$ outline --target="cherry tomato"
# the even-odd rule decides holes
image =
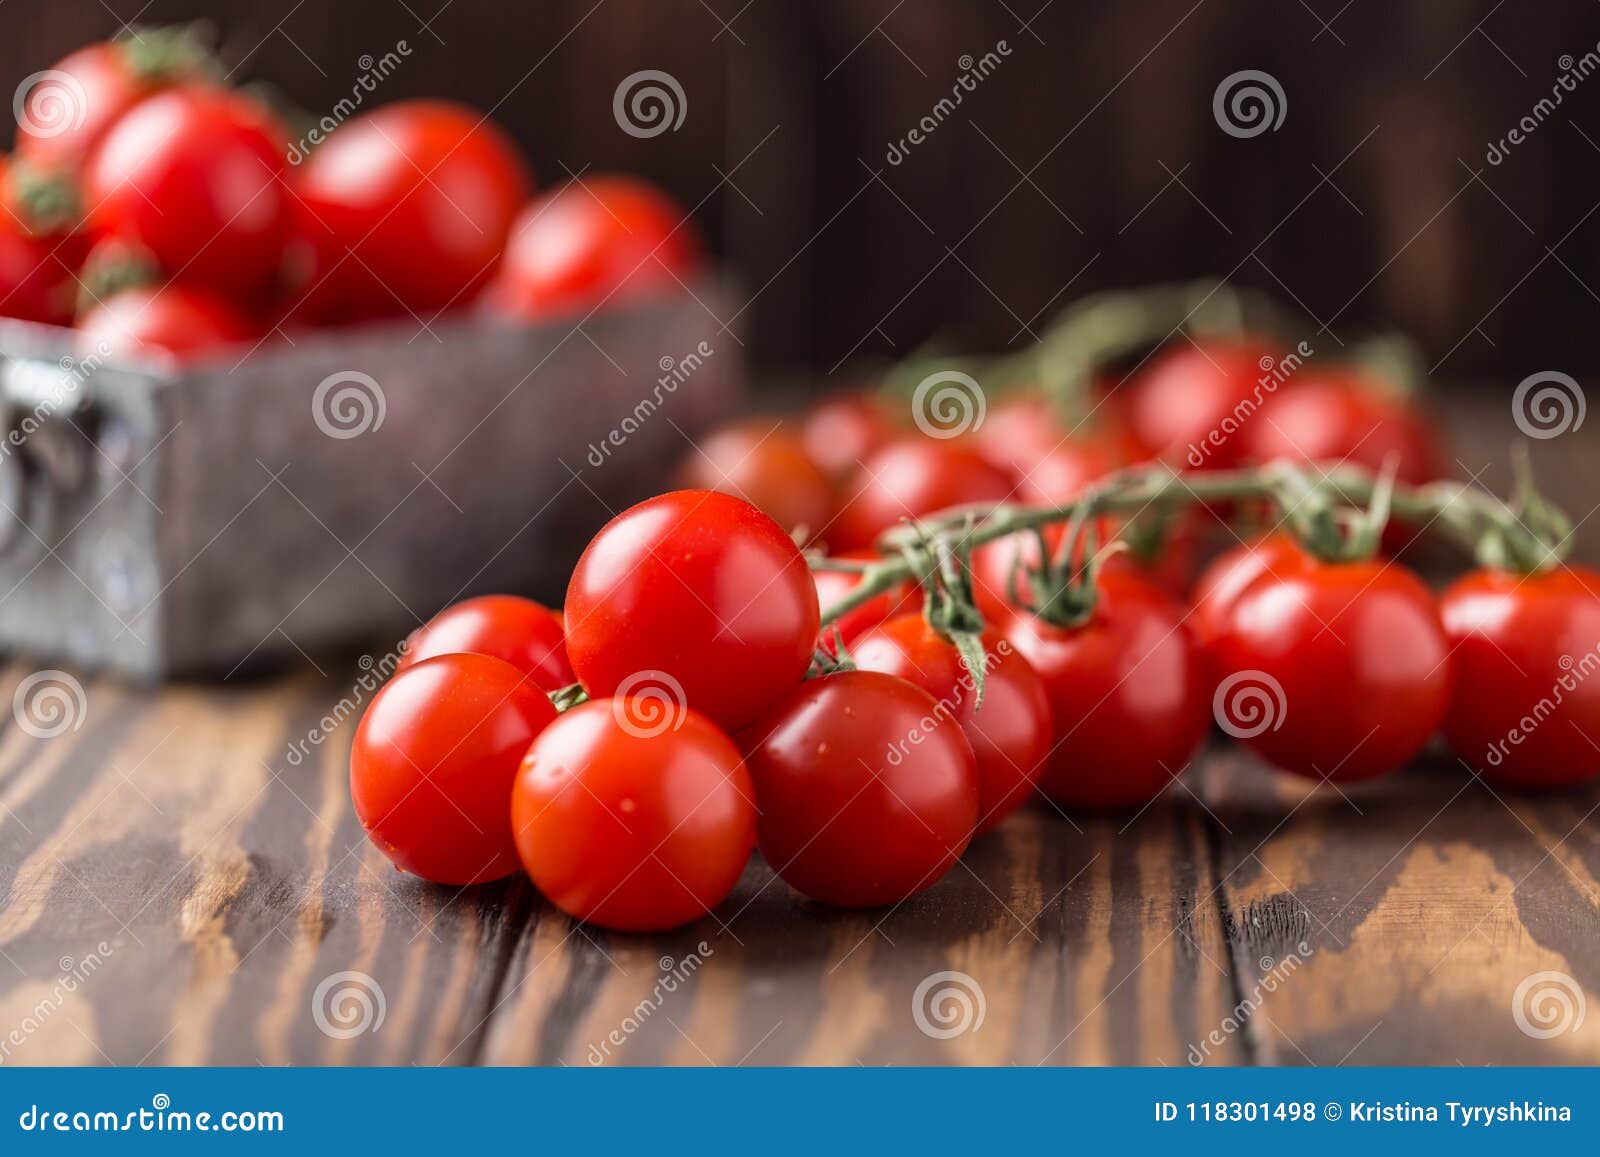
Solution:
[[[487,294],[487,302],[497,313],[525,319],[580,312],[641,297],[682,292],[683,284],[699,274],[703,250],[692,220],[684,209],[662,191],[642,181],[620,175],[579,179],[550,191],[523,211],[512,229],[501,270]]]
[[[372,840],[398,868],[435,882],[462,885],[495,880],[517,870],[519,864],[508,804],[519,764],[530,743],[557,715],[547,696],[510,665],[490,656],[448,653],[398,672],[375,696],[358,726],[351,751],[350,778],[355,813]]]
[[[80,320],[77,346],[83,355],[95,354],[116,359],[166,357],[179,364],[195,363],[239,343],[256,340],[260,335],[260,326],[230,303],[198,288],[177,283],[124,290],[94,308]]]
[[[996,631],[986,631],[982,637],[986,656],[982,704],[977,703],[974,678],[954,645],[929,626],[920,614],[905,614],[892,619],[862,636],[850,652],[858,668],[900,676],[933,696],[941,709],[954,715],[974,753],[979,781],[979,835],[993,828],[1029,797],[1055,739],[1051,709],[1043,681],[1023,656]]]
[[[827,399],[812,407],[804,417],[801,436],[808,456],[832,478],[844,479],[856,472],[864,461],[898,434],[901,426],[896,411],[881,398],[866,393],[845,393]]]
[[[779,876],[807,897],[842,907],[872,907],[896,903],[931,886],[951,868],[967,846],[979,818],[979,778],[972,750],[954,717],[940,713],[933,697],[905,680],[878,672],[855,669],[804,682],[744,736],[758,807],[758,846]]]
[[[799,437],[774,419],[748,419],[723,426],[704,437],[685,456],[676,478],[682,488],[715,490],[738,496],[758,507],[791,532],[804,529],[809,538],[825,528],[833,512],[834,498],[828,479],[805,452]]]
[[[1018,476],[1026,474],[1047,454],[1070,437],[1069,430],[1061,418],[1059,409],[1049,398],[1037,393],[1024,393],[1002,399],[990,407],[984,420],[973,432],[974,446],[983,457],[998,468]]]
[[[1289,574],[1314,561],[1288,533],[1274,532],[1224,552],[1210,563],[1196,581],[1191,594],[1193,609],[1189,622],[1202,649],[1206,649],[1224,630],[1234,602],[1257,579],[1266,574],[1280,575]]]
[[[592,698],[624,693],[642,682],[671,689],[722,727],[734,730],[749,723],[806,675],[819,629],[817,594],[808,566],[795,543],[772,519],[741,499],[709,491],[676,491],[644,501],[611,520],[589,543],[572,574],[565,602],[568,652],[574,671]]]
[[[237,300],[254,300],[275,278],[289,231],[290,195],[283,181],[286,133],[263,108],[235,92],[203,86],[164,90],[138,103],[110,128],[89,159],[84,182],[93,234],[138,243],[151,253],[167,276],[206,287]]]
[[[919,437],[895,441],[869,457],[845,488],[846,502],[825,539],[840,549],[869,548],[879,534],[905,519],[921,517],[959,504],[1002,501],[1012,495],[1014,489],[1007,475],[988,463],[971,448],[952,442]]]
[[[69,239],[57,236],[35,236],[28,232],[12,212],[0,208],[0,316],[54,325],[68,325],[72,319],[76,292],[74,246]]]
[[[90,44],[67,55],[44,73],[28,91],[18,115],[17,151],[31,162],[48,168],[65,170],[79,167],[113,125],[134,105],[157,90],[175,82],[196,79],[203,70],[204,52],[188,28],[141,28],[138,35]]]
[[[539,735],[527,753],[511,795],[511,820],[523,865],[546,898],[572,917],[623,931],[661,931],[698,919],[726,898],[737,882],[755,845],[756,808],[749,774],[731,740],[700,713],[657,701],[615,699],[590,701],[565,713]]]
[[[513,220],[532,190],[532,177],[515,144],[479,112],[448,102],[408,99],[347,120],[303,164],[298,188],[305,212],[295,231],[312,256],[305,276],[300,313],[311,320],[334,322],[409,313],[426,314],[467,303],[491,276],[507,244]]]
[[[1440,478],[1442,454],[1439,443],[1424,414],[1411,404],[1384,396],[1380,387],[1351,369],[1324,369],[1314,374],[1309,368],[1263,404],[1259,420],[1250,422],[1240,435],[1247,460],[1261,462],[1280,460],[1327,465],[1348,462],[1378,472],[1391,457],[1397,462],[1397,478],[1401,483],[1422,484]]]
[[[1449,703],[1451,654],[1432,595],[1414,574],[1395,564],[1375,560],[1334,564],[1315,562],[1261,574],[1233,599],[1222,629],[1207,648],[1214,674],[1221,680],[1213,701],[1219,724],[1272,764],[1302,776],[1344,782],[1394,773],[1416,755],[1441,723]]]
[[[1103,573],[1123,573],[1141,577],[1175,598],[1186,591],[1198,557],[1201,541],[1197,523],[1179,513],[1156,557],[1147,559],[1129,550],[1105,551],[1105,545],[1123,533],[1118,519],[1109,516],[1099,519],[1100,566]],[[1024,568],[1037,568],[1040,560],[1039,537],[1030,532],[999,538],[977,548],[972,554],[972,574],[976,603],[986,617],[998,620],[1023,607],[1029,599],[1026,581],[1015,565],[1019,557]],[[1053,558],[1068,528],[1063,523],[1053,523],[1042,528],[1044,540]],[[1083,558],[1081,546],[1076,555],[1078,562]]]
[[[1014,614],[1000,626],[1004,635],[1037,671],[1050,697],[1056,738],[1038,785],[1045,795],[1063,806],[1108,809],[1140,806],[1157,797],[1186,767],[1208,729],[1209,718],[1199,654],[1178,606],[1157,587],[1132,574],[1102,570],[1097,581],[1098,600],[1090,618],[1080,626],[1060,627],[1027,613]]]
[[[1256,341],[1195,343],[1185,340],[1162,352],[1123,389],[1122,410],[1133,434],[1147,453],[1176,465],[1200,469],[1220,469],[1238,465],[1244,459],[1245,447],[1240,431],[1255,424],[1257,409],[1279,388],[1271,376],[1275,363],[1270,347]]]
[[[897,615],[919,609],[922,603],[921,591],[915,582],[908,581],[875,596],[822,628],[823,641],[831,639],[835,630],[847,645],[871,628]],[[813,572],[820,608],[824,613],[833,604],[843,599],[859,585],[859,576],[848,572],[820,570]],[[880,556],[871,551],[846,551],[833,557],[846,561],[877,562]]]
[[[576,680],[566,654],[562,623],[556,613],[532,600],[508,595],[490,595],[470,598],[445,609],[411,634],[397,670],[403,670],[440,654],[469,653],[488,655],[504,660],[523,672],[539,688],[549,693],[573,684]]]
[[[1017,477],[1017,493],[1020,501],[1032,503],[1064,503],[1076,497],[1090,484],[1116,469],[1121,463],[1114,448],[1108,444],[1077,440],[1068,438],[1042,450],[1025,466],[1019,463]]]
[[[1454,583],[1441,597],[1441,617],[1450,646],[1454,682],[1444,728],[1448,744],[1469,766],[1491,782],[1517,789],[1554,789],[1571,787],[1600,774],[1600,678],[1592,678],[1600,669],[1600,572],[1584,567],[1564,567],[1546,574],[1525,576],[1490,570],[1473,572]]]

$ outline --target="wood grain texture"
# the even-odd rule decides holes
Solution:
[[[938,887],[891,910],[842,914],[797,899],[758,859],[714,917],[666,936],[620,936],[572,923],[520,879],[466,890],[430,886],[396,873],[366,842],[349,806],[345,767],[353,724],[334,725],[323,743],[304,743],[361,672],[351,663],[255,683],[146,691],[90,680],[74,726],[43,739],[8,721],[0,740],[0,1059],[7,1063],[176,1064],[1081,1064],[1600,1063],[1600,786],[1546,798],[1495,794],[1441,752],[1397,777],[1358,788],[1310,790],[1219,743],[1174,790],[1136,816],[1094,817],[1031,809],[984,837]],[[1519,1030],[1511,1005],[1519,983],[1544,970],[1567,974],[1587,992],[1588,1016],[1580,1030],[1541,1040]],[[983,994],[981,1027],[942,1039],[918,1028],[917,987],[939,973],[963,973]],[[1592,510],[1595,441],[1581,431],[1539,446],[1545,479],[1578,519]],[[1503,459],[1511,421],[1499,402],[1453,411],[1465,472]],[[382,993],[382,1024],[346,1036],[359,996]],[[16,662],[0,671],[0,702],[9,701],[33,668]]]

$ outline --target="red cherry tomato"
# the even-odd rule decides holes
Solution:
[[[167,358],[179,364],[196,363],[236,344],[259,339],[261,326],[226,301],[198,288],[176,284],[129,289],[117,294],[92,309],[79,323],[77,346],[83,356],[93,354],[114,359]]]
[[[1220,469],[1238,465],[1244,459],[1245,445],[1240,431],[1256,424],[1257,409],[1279,388],[1272,375],[1276,364],[1270,347],[1254,341],[1233,343],[1183,341],[1162,352],[1122,390],[1122,409],[1132,433],[1147,453],[1179,466],[1201,469]],[[1272,383],[1270,390],[1263,383],[1264,378]]]
[[[164,86],[197,77],[202,59],[200,46],[182,29],[144,29],[138,35],[90,44],[65,56],[28,88],[18,115],[17,151],[32,163],[51,169],[64,170],[79,167],[113,125],[138,102]]]
[[[300,172],[299,191],[304,211],[296,232],[310,255],[298,313],[312,321],[334,322],[408,313],[426,314],[467,303],[492,274],[506,246],[512,223],[532,189],[532,177],[514,143],[481,113],[446,101],[400,101],[348,120],[309,156]]]
[[[1199,655],[1178,606],[1159,589],[1135,575],[1103,570],[1098,579],[1098,602],[1089,620],[1076,627],[1059,627],[1027,613],[1014,614],[1001,627],[1006,638],[1035,667],[1050,697],[1056,737],[1038,786],[1053,801],[1069,807],[1108,809],[1140,806],[1155,798],[1183,771],[1208,730],[1209,716]]]
[[[808,567],[797,546],[779,525],[745,501],[710,491],[676,491],[644,501],[611,520],[589,543],[573,572],[565,602],[568,652],[574,671],[592,698],[624,693],[636,685],[664,686],[724,728],[736,729],[749,723],[805,676],[820,626],[816,590]]]
[[[1059,408],[1042,394],[1024,393],[997,401],[989,410],[983,422],[973,432],[974,446],[983,457],[998,468],[1018,476],[1026,474],[1046,455],[1071,437],[1069,430],[1061,418]]]
[[[0,208],[0,316],[54,325],[68,325],[72,320],[76,293],[74,243],[68,238],[34,236],[23,227],[12,212]]]
[[[730,739],[700,714],[655,700],[592,700],[564,714],[540,734],[528,751],[511,795],[511,820],[522,862],[535,884],[558,908],[575,918],[626,931],[660,931],[696,920],[724,900],[739,879],[755,844],[756,810],[750,777]]]
[[[239,94],[220,89],[191,87],[165,90],[138,103],[110,128],[90,158],[85,175],[85,197],[94,234],[135,243],[149,250],[167,276],[206,287],[237,300],[254,300],[275,278],[289,231],[290,195],[283,181],[286,133],[263,108]]]
[[[1391,457],[1397,462],[1397,478],[1401,483],[1422,484],[1440,478],[1442,454],[1438,440],[1423,413],[1412,405],[1384,396],[1381,388],[1351,369],[1325,369],[1314,373],[1308,369],[1263,404],[1259,420],[1250,422],[1240,436],[1247,460],[1261,462],[1284,459],[1300,463],[1328,464],[1347,462],[1378,472]]]
[[[1309,562],[1289,570],[1262,573],[1233,599],[1222,630],[1207,649],[1213,672],[1220,680],[1213,701],[1219,725],[1276,766],[1306,777],[1344,782],[1396,772],[1420,751],[1442,721],[1449,702],[1451,655],[1431,592],[1411,573],[1399,565],[1375,560],[1337,564]]]
[[[977,704],[973,674],[963,663],[955,646],[931,628],[920,614],[901,615],[864,634],[850,651],[858,668],[900,676],[930,694],[942,709],[954,715],[974,752],[979,781],[979,816],[977,835],[992,829],[1029,797],[1055,738],[1050,704],[1043,682],[1024,657],[999,633],[987,630],[982,638],[986,654],[983,703]]]
[[[1103,573],[1128,574],[1143,578],[1175,598],[1186,591],[1195,568],[1201,542],[1198,523],[1179,514],[1156,558],[1146,559],[1128,550],[1106,551],[1104,546],[1120,534],[1117,519],[1108,516],[1099,520],[1100,566]],[[1040,558],[1039,537],[1031,533],[1021,533],[994,540],[979,547],[972,554],[972,574],[976,603],[987,618],[998,620],[1025,606],[1029,597],[1025,580],[1015,565],[1019,557],[1024,568],[1038,568]],[[1043,526],[1043,538],[1053,558],[1068,528],[1063,522]],[[1082,559],[1081,548],[1076,557]]]
[[[512,229],[501,271],[487,294],[487,302],[496,312],[513,317],[536,318],[580,312],[641,297],[682,292],[683,284],[698,274],[703,251],[693,222],[684,209],[660,190],[638,179],[603,175],[571,182],[551,191],[525,209]]]
[[[1233,604],[1244,591],[1261,576],[1290,574],[1314,561],[1289,534],[1274,532],[1254,541],[1237,546],[1221,554],[1209,564],[1196,581],[1191,594],[1193,609],[1189,622],[1202,649],[1206,649],[1225,629]]]
[[[978,820],[979,782],[974,755],[955,718],[939,712],[933,697],[901,678],[855,669],[804,682],[744,736],[758,805],[758,844],[766,860],[787,883],[806,896],[841,907],[871,907],[896,903],[931,886],[949,870],[966,848]]]
[[[962,503],[999,502],[1011,496],[1014,488],[1005,473],[992,466],[968,446],[920,437],[895,441],[872,455],[845,487],[844,507],[825,538],[839,549],[869,548],[879,534],[905,519],[921,517]]]
[[[922,603],[921,591],[916,583],[908,581],[870,599],[821,628],[824,642],[832,638],[835,630],[847,645],[871,628],[897,615],[919,609]],[[847,572],[819,570],[813,573],[821,611],[826,612],[831,605],[843,599],[859,585],[860,576]],[[871,551],[846,551],[833,557],[846,561],[875,562],[881,557]]]
[[[1453,686],[1444,728],[1450,747],[1473,769],[1494,783],[1516,789],[1556,789],[1574,786],[1600,773],[1600,649],[1600,572],[1584,567],[1565,567],[1547,574],[1526,576],[1494,571],[1476,571],[1455,582],[1441,597],[1441,617],[1452,652]]]
[[[536,735],[557,717],[548,697],[509,664],[489,656],[454,653],[430,659],[395,675],[375,696],[358,726],[351,753],[350,778],[355,813],[372,840],[398,868],[435,882],[462,885],[498,879],[516,870],[519,864],[508,805],[518,765]]]
[[[895,410],[881,398],[868,394],[846,393],[826,399],[810,409],[804,419],[801,436],[808,456],[832,478],[844,479],[856,472],[865,460],[897,435],[901,425]]]
[[[1043,450],[1029,463],[1018,467],[1017,490],[1020,501],[1032,503],[1063,503],[1077,497],[1089,484],[1110,473],[1122,464],[1113,446],[1103,443],[1065,439]]]
[[[396,670],[403,670],[438,655],[457,653],[483,654],[502,659],[523,672],[540,689],[551,693],[577,681],[566,655],[562,624],[556,613],[534,601],[510,595],[489,595],[469,599],[446,608],[411,635]]]
[[[803,528],[809,538],[825,528],[833,512],[834,498],[828,479],[805,452],[800,438],[776,420],[750,419],[729,424],[700,439],[684,458],[676,479],[682,488],[714,490],[738,496],[755,505],[791,532]]]

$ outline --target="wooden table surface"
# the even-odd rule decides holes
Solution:
[[[1388,780],[1339,791],[1292,782],[1219,743],[1165,797],[1136,816],[1101,817],[1028,810],[980,841],[941,884],[892,910],[843,914],[800,901],[757,860],[713,918],[666,936],[623,936],[573,924],[520,879],[469,889],[434,887],[396,873],[364,839],[347,797],[346,762],[354,721],[340,723],[302,760],[290,755],[362,673],[354,663],[323,664],[270,681],[149,691],[89,678],[76,728],[42,739],[11,723],[0,736],[0,1063],[715,1064],[1529,1064],[1600,1063],[1600,784],[1556,797],[1498,795],[1443,752]],[[1513,430],[1505,398],[1452,409],[1462,469],[1501,489]],[[1542,478],[1579,520],[1590,514],[1599,438],[1582,429],[1536,446]],[[0,673],[0,701],[8,700],[34,667],[16,662]]]

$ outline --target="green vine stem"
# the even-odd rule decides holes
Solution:
[[[1268,500],[1282,513],[1287,529],[1317,556],[1334,562],[1358,556],[1372,547],[1367,535],[1350,535],[1351,513],[1385,501],[1394,518],[1460,544],[1483,565],[1534,573],[1553,569],[1570,550],[1570,524],[1562,513],[1529,491],[1511,506],[1480,487],[1444,480],[1414,487],[1393,485],[1363,469],[1343,465],[1314,475],[1285,462],[1249,469],[1181,474],[1163,465],[1130,468],[1101,478],[1072,502],[1056,505],[971,505],[953,508],[884,533],[879,544],[886,558],[850,569],[862,577],[854,589],[823,611],[822,622],[829,623],[905,580],[917,577],[906,551],[931,537],[960,542],[967,550],[1004,537],[1072,519],[1247,500]],[[838,568],[837,560],[813,560],[813,564]]]

